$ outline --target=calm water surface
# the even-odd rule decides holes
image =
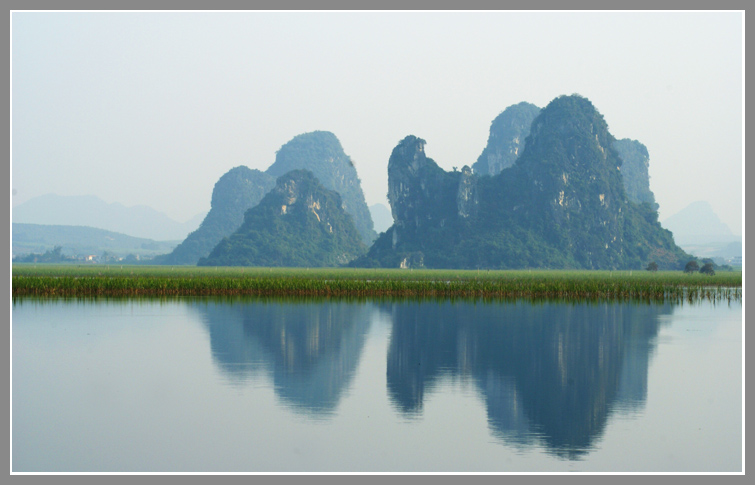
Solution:
[[[93,301],[24,299],[14,301],[12,309],[12,471],[206,471],[210,472],[323,471],[509,472],[588,471],[742,472],[742,304],[497,303],[456,301],[202,299]]]

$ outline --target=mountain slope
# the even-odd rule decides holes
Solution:
[[[199,258],[206,256],[225,237],[231,234],[242,224],[245,211],[256,205],[275,184],[274,178],[258,170],[253,170],[243,165],[232,169],[222,176],[215,185],[212,196],[211,209],[198,229],[187,236],[171,253],[155,259],[155,264],[196,264]]]
[[[280,177],[276,182],[275,188],[264,197],[260,203],[246,212],[243,224],[229,237],[223,239],[212,251],[207,258],[201,258],[197,264],[207,266],[276,266],[299,267],[334,266],[345,264],[367,251],[349,215],[343,210],[340,194],[324,188],[310,171],[293,170]]]

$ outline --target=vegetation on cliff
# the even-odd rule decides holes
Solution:
[[[243,224],[229,237],[224,238],[212,251],[208,257],[200,259],[199,266],[286,266],[309,267],[344,265],[365,252],[367,248],[362,242],[350,215],[343,210],[340,194],[324,188],[310,171],[292,170],[279,178],[274,189],[265,196],[260,203],[246,212]]]
[[[303,169],[312,172],[324,188],[337,192],[341,196],[342,206],[346,213],[350,214],[363,243],[369,246],[376,237],[371,216],[361,186],[353,160],[345,154],[339,140],[333,133],[326,131],[315,131],[297,136],[282,146],[276,154],[276,159],[266,172],[270,176],[277,178],[292,170]]]

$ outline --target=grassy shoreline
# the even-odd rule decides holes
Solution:
[[[742,271],[717,273],[713,276],[678,272],[534,270],[505,271],[469,270],[423,270],[324,268],[275,268],[166,266],[13,264],[12,269],[12,296],[65,297],[224,296],[277,296],[467,298],[584,299],[637,299],[657,301],[686,300],[741,301]]]

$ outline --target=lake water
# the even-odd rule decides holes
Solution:
[[[742,304],[548,303],[466,301],[207,299],[77,301],[17,299],[12,307],[12,471],[201,472],[742,472]]]

